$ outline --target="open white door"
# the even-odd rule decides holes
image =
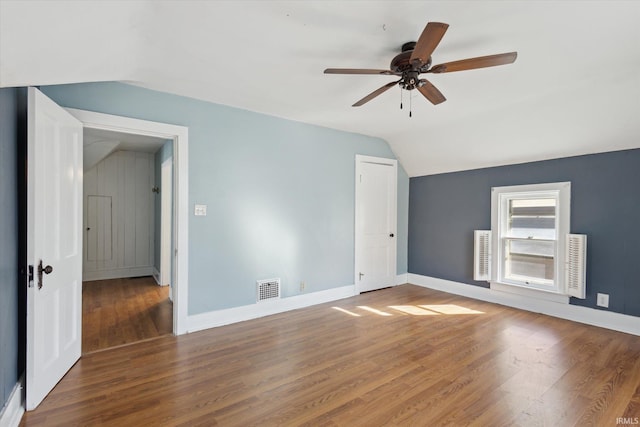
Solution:
[[[397,226],[397,160],[357,155],[356,159],[355,256],[355,282],[357,292],[369,291],[395,285],[397,240],[395,235]]]
[[[27,355],[26,378],[26,409],[31,410],[37,407],[50,391],[78,359],[81,354],[82,256],[82,124],[67,112],[35,88],[28,88],[28,164],[27,187],[27,253],[30,271],[27,295]]]
[[[172,247],[173,199],[172,191],[173,183],[173,158],[169,158],[162,163],[161,168],[161,237],[161,260],[160,264],[161,274],[161,285],[172,285],[171,275],[172,269]]]

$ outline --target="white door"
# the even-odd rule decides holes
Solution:
[[[364,292],[395,285],[396,270],[397,186],[397,160],[356,155],[356,162],[355,255],[355,280],[357,292]]]
[[[172,240],[172,230],[173,198],[172,194],[173,180],[172,174],[173,164],[173,159],[169,158],[162,163],[161,168],[161,237],[161,285],[172,285],[171,272],[172,268],[171,263],[172,258],[171,254]]]
[[[37,406],[78,359],[81,353],[82,239],[82,124],[35,88],[29,88],[28,115],[27,238],[27,251],[28,261],[33,270],[32,281],[30,276],[27,293],[27,355],[26,378],[26,410],[32,410]]]

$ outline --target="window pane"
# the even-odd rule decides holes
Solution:
[[[556,199],[552,198],[545,198],[543,199],[513,199],[509,200],[508,224],[507,235],[511,237],[529,238],[552,239],[556,238],[555,224],[556,220]]]
[[[509,253],[514,254],[534,256],[550,257],[554,257],[554,242],[550,241],[526,240],[509,240],[509,245],[507,249]]]
[[[551,241],[519,240],[506,239],[505,244],[505,278],[512,280],[523,282],[532,282],[553,284],[554,276],[554,264],[555,242]]]

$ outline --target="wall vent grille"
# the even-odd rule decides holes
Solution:
[[[259,280],[257,282],[257,302],[274,299],[280,298],[280,278],[275,278],[277,279]]]
[[[491,230],[474,230],[474,280],[479,281],[491,281]]]
[[[586,299],[586,261],[587,239],[587,235],[572,234],[568,234],[566,242],[566,263],[565,278],[567,285],[567,293],[571,296],[582,299]]]

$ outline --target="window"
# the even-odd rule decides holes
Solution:
[[[565,294],[564,271],[566,237],[569,232],[570,210],[570,182],[506,187],[496,187],[492,189],[492,226],[493,236],[492,243],[493,261],[492,270],[494,274],[492,279],[501,284],[530,288],[549,292]]]

